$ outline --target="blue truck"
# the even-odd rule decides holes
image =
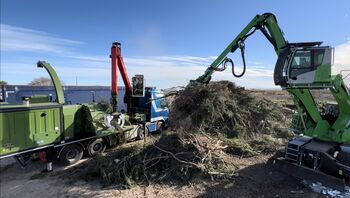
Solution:
[[[168,104],[164,94],[162,91],[158,90],[154,87],[146,87],[145,89],[145,93],[144,97],[142,97],[134,98],[134,111],[136,112],[145,113],[146,117],[146,125],[148,132],[152,133],[156,131],[160,132],[162,131],[168,126],[169,114]]]

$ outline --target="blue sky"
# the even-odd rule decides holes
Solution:
[[[134,0],[122,1],[107,0],[103,1],[81,0],[72,1],[64,0],[56,1],[20,0],[1,0],[1,79],[13,84],[26,84],[36,77],[47,76],[45,72],[35,67],[35,63],[39,60],[45,60],[53,65],[64,84],[74,84],[77,76],[79,85],[110,85],[110,62],[109,58],[111,42],[118,41],[122,43],[122,52],[130,77],[136,74],[145,74],[147,85],[163,88],[188,84],[188,80],[197,78],[234,37],[241,31],[256,14],[271,12],[276,15],[287,40],[291,42],[312,41],[323,41],[327,45],[334,46],[336,50],[335,73],[342,69],[350,69],[350,0],[328,1],[315,0],[309,1],[270,1],[248,0],[244,1],[222,0],[213,1],[195,0],[179,0],[175,1],[159,0],[152,0],[138,1]],[[248,70],[246,75],[240,79],[235,79],[228,70],[224,72],[214,74],[214,80],[230,80],[249,88],[274,88],[272,77],[276,56],[272,47],[262,35],[258,32],[246,41],[246,59],[248,63]],[[235,61],[237,65],[241,65],[239,53],[235,55],[230,55]]]

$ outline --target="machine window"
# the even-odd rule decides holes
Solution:
[[[306,68],[310,68],[311,66],[311,51],[307,50],[308,51],[297,51],[293,59],[292,65],[292,69]]]
[[[165,98],[161,98],[163,99],[160,99],[160,105],[163,109],[164,108],[168,107],[168,103],[166,99]]]
[[[314,57],[313,55],[314,65],[315,67],[320,66],[323,62],[325,51],[324,49],[319,49],[321,50],[314,50]]]

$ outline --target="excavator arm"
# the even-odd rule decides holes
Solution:
[[[236,77],[242,77],[246,69],[246,65],[244,55],[245,44],[244,43],[246,39],[259,29],[267,39],[273,46],[278,57],[274,71],[274,80],[275,84],[280,86],[294,96],[294,101],[303,122],[299,126],[300,132],[309,136],[326,141],[331,141],[340,143],[349,141],[349,135],[347,130],[339,130],[338,122],[334,126],[323,118],[313,97],[311,91],[313,89],[332,89],[336,84],[331,76],[332,48],[325,46],[321,46],[322,42],[289,43],[285,39],[275,16],[269,12],[261,15],[256,15],[249,23],[224,50],[213,62],[206,70],[203,75],[190,82],[189,86],[209,83],[212,75],[215,71],[222,71],[226,69],[228,63],[232,65],[232,74]],[[241,74],[236,74],[234,70],[234,66],[233,62],[227,55],[236,51],[240,48],[243,62],[243,70]],[[345,98],[338,95],[342,92],[331,91],[337,100],[338,104],[349,103]],[[345,104],[340,106],[343,113],[348,107],[344,108]],[[339,119],[347,117],[342,114]]]
[[[238,75],[234,73],[234,67],[232,72],[235,77],[240,77],[244,75],[246,66],[245,64],[244,51],[245,46],[244,42],[250,35],[254,34],[256,30],[260,30],[263,34],[273,46],[275,50],[277,55],[280,55],[282,49],[288,43],[284,38],[282,30],[279,28],[276,17],[270,13],[266,13],[261,15],[256,15],[252,20],[238,35],[224,50],[213,62],[206,70],[204,74],[195,80],[190,82],[190,85],[201,84],[206,84],[210,82],[212,74],[216,71],[221,71],[224,69],[219,68],[222,63],[224,67],[227,62],[231,62],[233,61],[226,57],[230,52],[233,53],[238,49],[242,50],[241,51],[244,67],[244,69],[242,73]]]

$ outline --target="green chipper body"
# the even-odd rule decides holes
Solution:
[[[63,148],[70,144],[77,143],[83,148],[88,142],[100,137],[104,137],[117,132],[102,128],[97,127],[96,120],[103,120],[104,111],[82,104],[66,104],[65,101],[62,87],[58,77],[51,65],[43,61],[38,61],[37,66],[41,68],[45,68],[48,72],[54,84],[57,98],[53,101],[49,101],[49,97],[40,96],[23,99],[23,104],[0,104],[0,158],[12,156],[23,156],[23,154],[30,153],[48,148]]]
[[[79,122],[77,119],[84,120],[84,117],[76,116],[82,111],[83,107],[82,105],[73,105],[63,106],[58,104],[46,103],[47,104],[39,103],[41,104],[17,105],[8,105],[0,107],[0,154],[1,156],[28,150],[30,149],[52,145],[63,141],[67,141],[83,137],[94,135],[94,130],[87,131],[79,130],[82,127],[77,126]]]
[[[60,120],[61,122],[60,113],[60,107],[47,104],[47,106],[40,106],[40,108],[36,108],[33,105],[29,108],[24,105],[8,106],[6,108],[2,107],[0,111],[0,155],[4,155],[14,153],[25,150],[40,146],[48,145],[60,140],[61,131]]]

